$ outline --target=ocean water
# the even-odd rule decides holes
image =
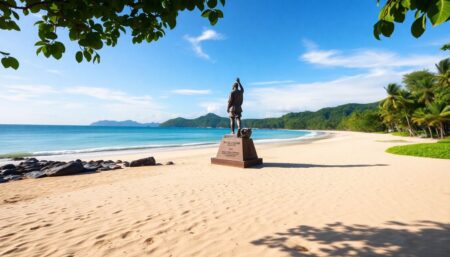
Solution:
[[[229,129],[221,128],[162,128],[140,127],[106,127],[84,126],[58,126],[36,125],[0,125],[0,158],[13,155],[20,156],[34,156],[68,154],[121,150],[189,146],[219,143],[224,134],[229,133]],[[254,129],[252,137],[256,142],[283,140],[314,136],[315,132],[292,130],[284,130]]]

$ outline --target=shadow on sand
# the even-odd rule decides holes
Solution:
[[[255,166],[256,169],[267,168],[271,167],[272,168],[351,168],[366,167],[387,166],[389,165],[385,164],[346,164],[342,165],[336,164],[337,165],[332,164],[328,165],[317,164],[295,163],[274,163],[268,162],[270,163],[265,163],[259,166]]]
[[[450,224],[441,223],[432,221],[419,221],[409,224],[393,221],[385,223],[386,227],[374,227],[366,225],[345,225],[339,222],[327,225],[323,227],[300,226],[250,242],[255,245],[278,249],[281,252],[285,253],[285,256],[300,257],[332,256],[387,257],[446,257],[450,256]],[[312,249],[308,249],[307,241],[315,245]],[[303,242],[304,245],[296,245],[288,242]]]

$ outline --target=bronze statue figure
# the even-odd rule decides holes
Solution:
[[[244,89],[241,83],[239,78],[237,78],[235,83],[234,83],[232,87],[232,91],[230,94],[228,102],[227,112],[229,113],[231,129],[232,134],[235,134],[235,125],[237,122],[238,130],[238,136],[240,136],[241,128],[241,120],[243,97]]]
[[[211,164],[226,165],[237,167],[245,168],[257,165],[261,165],[263,162],[262,158],[258,157],[252,138],[252,130],[249,128],[241,128],[241,120],[243,97],[244,89],[238,77],[232,87],[232,91],[229,97],[227,111],[229,113],[232,135],[224,135],[219,147],[216,157],[211,158]],[[235,134],[235,125],[237,123],[238,128],[237,137]]]

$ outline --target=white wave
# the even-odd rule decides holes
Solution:
[[[87,153],[104,152],[113,151],[136,150],[140,150],[160,148],[168,148],[187,147],[191,147],[204,146],[217,144],[220,142],[196,142],[192,143],[170,144],[139,145],[137,146],[128,146],[108,147],[90,148],[84,149],[62,150],[46,151],[42,151],[32,152],[31,156],[40,156],[61,155],[76,154]],[[325,134],[324,132],[308,131],[303,131],[308,133],[298,137],[292,138],[270,139],[256,139],[255,142],[260,143],[269,143],[284,142],[302,140],[306,139],[311,138],[319,137]],[[298,130],[291,130],[294,131],[300,131]]]
[[[204,145],[215,144],[212,142],[200,142],[198,143],[175,144],[159,145],[154,145],[136,146],[114,147],[109,147],[93,148],[73,150],[63,150],[47,151],[43,151],[33,152],[31,156],[38,156],[59,155],[74,154],[87,153],[102,152],[113,151],[136,150],[140,150],[158,148],[182,147],[189,146],[199,146]]]
[[[322,132],[310,131],[304,131],[309,133],[298,137],[294,138],[290,138],[272,139],[261,139],[255,140],[255,142],[260,143],[271,143],[284,142],[295,141],[299,141],[307,139],[320,137],[326,134],[327,133]],[[299,131],[297,130],[289,130],[292,131]]]

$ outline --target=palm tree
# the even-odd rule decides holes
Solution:
[[[438,72],[436,76],[437,76],[439,85],[443,86],[441,87],[446,87],[450,85],[450,58],[445,58],[447,59],[442,60],[437,64],[435,64],[436,68]]]
[[[414,134],[409,117],[412,112],[412,108],[411,108],[414,103],[410,93],[406,90],[402,90],[400,86],[395,83],[391,83],[385,88],[388,95],[380,104],[381,108],[386,111],[395,113],[400,114],[406,119],[408,130],[411,136],[415,135]]]
[[[445,130],[444,128],[446,123],[450,121],[450,105],[440,102],[433,102],[435,103],[428,104],[426,108],[427,108],[429,115],[430,122],[429,124],[438,128],[440,133],[440,137],[443,138],[445,134]]]
[[[420,82],[421,80],[435,78],[435,74],[427,70],[421,70],[412,72],[409,73],[404,75],[403,78],[403,82],[407,90],[411,92],[417,91],[418,88],[420,88]]]
[[[381,116],[382,120],[383,123],[386,124],[387,127],[389,131],[390,132],[395,129],[397,129],[396,118],[394,114],[391,110],[383,109],[385,108],[380,107],[379,110],[379,115]]]
[[[431,138],[433,138],[433,135],[430,123],[431,123],[432,119],[428,112],[427,114],[427,109],[425,108],[420,108],[415,111],[412,117],[412,121],[418,125],[421,126],[426,126],[430,135]]]
[[[388,84],[388,85],[385,89],[388,95],[383,101],[382,99],[381,105],[385,110],[394,109],[394,110],[398,108],[399,101],[401,88],[398,84],[394,83],[390,83],[392,84]]]
[[[435,78],[433,77],[424,77],[424,78],[418,81],[417,82],[415,90],[412,92],[414,96],[416,96],[419,102],[422,103],[427,104],[432,103],[435,97]]]
[[[400,113],[402,113],[406,120],[410,136],[414,136],[414,131],[413,129],[409,118],[414,110],[414,106],[415,102],[413,97],[412,97],[411,93],[405,90],[400,90],[399,93],[399,103],[400,107],[399,109]]]

